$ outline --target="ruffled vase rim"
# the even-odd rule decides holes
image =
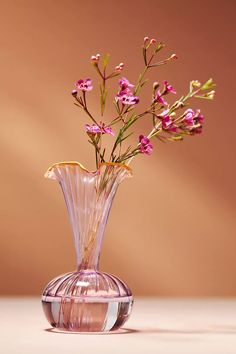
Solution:
[[[132,169],[127,165],[121,163],[109,162],[103,162],[99,164],[99,168],[98,169],[94,171],[90,171],[86,168],[80,162],[76,161],[62,161],[53,164],[49,167],[44,175],[45,179],[46,178],[50,177],[50,173],[54,170],[54,168],[66,166],[76,166],[80,167],[80,169],[92,175],[96,175],[100,173],[102,165],[103,166],[111,166],[123,168],[127,170],[130,174],[131,177],[133,174]]]

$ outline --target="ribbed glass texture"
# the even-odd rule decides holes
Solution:
[[[129,317],[133,301],[131,292],[127,285],[115,276],[104,273],[98,270],[100,252],[105,228],[114,196],[120,183],[127,177],[131,177],[131,171],[128,167],[118,164],[102,164],[96,172],[88,172],[81,164],[74,162],[54,164],[46,173],[46,177],[57,180],[60,184],[63,192],[73,233],[77,259],[77,270],[60,276],[54,279],[48,284],[43,293],[42,300],[45,315],[52,326],[64,331],[85,332],[100,332],[118,329]]]

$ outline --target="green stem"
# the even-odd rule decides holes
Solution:
[[[142,73],[140,74],[139,79],[134,91],[134,95],[138,94],[140,92],[141,86],[142,81],[149,67],[148,68],[148,64],[147,67],[146,65]]]

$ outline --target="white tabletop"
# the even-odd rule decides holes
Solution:
[[[44,317],[39,298],[14,298],[0,298],[0,312],[1,316],[0,327],[0,354],[39,354],[59,354],[63,353],[68,354],[88,354],[92,353],[99,354],[114,354],[118,353],[139,354],[236,354],[236,299],[204,299],[200,300],[190,299],[168,299],[140,298],[136,300],[131,318],[125,325],[122,332],[101,335],[91,334],[66,334],[49,331],[50,326]]]

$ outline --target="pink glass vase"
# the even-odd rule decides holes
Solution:
[[[63,192],[73,233],[77,259],[77,270],[57,277],[48,284],[43,292],[42,301],[44,312],[49,323],[58,330],[73,332],[103,332],[115,330],[122,326],[129,316],[131,311],[133,300],[132,294],[127,285],[116,276],[99,271],[98,267],[103,237],[113,199],[120,183],[127,177],[131,177],[132,173],[129,167],[119,164],[105,163],[95,172],[88,172],[79,162],[65,162],[53,165],[46,173],[46,177],[58,181]]]

